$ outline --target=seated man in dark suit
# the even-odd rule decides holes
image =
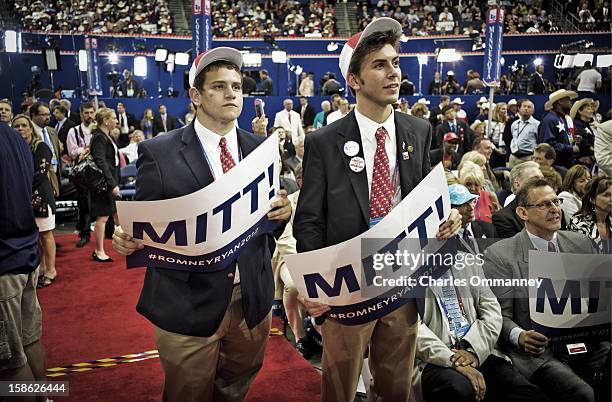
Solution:
[[[475,220],[474,210],[478,196],[471,193],[468,188],[461,184],[454,184],[449,186],[449,195],[452,208],[457,209],[461,215],[462,219],[462,226],[458,234],[459,241],[459,249],[469,253],[483,253],[486,248],[496,240],[495,226],[490,223],[479,220]]]
[[[610,342],[596,342],[586,343],[587,355],[576,360],[574,356],[569,356],[565,344],[557,344],[553,347],[546,336],[534,330],[529,313],[529,286],[496,286],[492,288],[500,303],[503,317],[503,327],[499,338],[499,342],[520,372],[555,401],[596,401],[593,385],[594,372],[606,373],[604,365],[610,363]],[[529,250],[569,253],[595,254],[596,250],[590,240],[584,235],[571,232],[561,231],[562,217],[559,198],[545,179],[536,177],[523,184],[516,198],[516,212],[525,224],[525,229],[511,238],[502,240],[490,246],[485,254],[484,271],[488,278],[503,279],[517,279],[526,278],[529,267]],[[610,389],[609,368],[607,378],[603,377],[601,389],[607,393]]]
[[[137,310],[153,323],[156,342],[165,376],[163,401],[240,401],[245,399],[250,384],[261,367],[270,326],[270,313],[274,291],[270,257],[275,243],[270,234],[263,234],[252,241],[226,269],[214,272],[191,272],[160,268],[147,268]],[[196,106],[196,116],[192,124],[139,144],[138,150],[136,200],[163,200],[191,194],[214,182],[238,163],[240,154],[246,157],[265,140],[265,124],[259,124],[262,131],[258,137],[236,127],[236,120],[241,112],[243,103],[241,74],[242,56],[238,50],[225,47],[217,47],[195,58],[189,74],[191,102]],[[291,207],[285,192],[281,190],[279,200],[272,202],[268,219],[286,221],[291,215]],[[139,248],[140,242],[134,241],[118,227],[113,238],[114,248],[123,255],[129,255]],[[280,236],[285,227],[281,225],[274,234]]]
[[[448,171],[452,170],[456,170],[461,158],[457,151],[459,144],[459,138],[454,132],[450,132],[445,134],[442,148],[435,149],[430,151],[430,159],[432,167],[436,166],[439,163],[443,161],[444,169]]]
[[[501,238],[508,238],[513,236],[518,233],[523,229],[524,225],[523,221],[519,218],[516,212],[516,201],[513,196],[517,195],[523,184],[527,182],[530,178],[537,177],[543,177],[538,164],[530,161],[518,165],[513,168],[510,173],[511,177],[512,195],[507,198],[513,197],[512,201],[508,203],[505,207],[493,214],[492,218],[492,222],[495,227],[497,236]]]

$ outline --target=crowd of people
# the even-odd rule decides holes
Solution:
[[[112,262],[103,245],[107,223],[113,218],[113,248],[122,255],[129,255],[143,246],[121,230],[114,204],[120,193],[120,168],[138,159],[138,201],[164,200],[184,196],[202,189],[232,169],[270,135],[278,136],[282,186],[266,217],[283,223],[273,232],[255,238],[230,265],[216,272],[184,272],[165,266],[147,269],[137,310],[155,325],[154,335],[165,376],[164,399],[171,401],[228,399],[243,400],[262,363],[268,337],[273,290],[282,299],[289,326],[296,337],[296,347],[307,358],[316,350],[303,321],[306,312],[318,320],[315,327],[322,340],[322,401],[352,402],[367,350],[373,380],[367,384],[372,399],[407,401],[412,392],[430,402],[454,400],[601,401],[610,400],[610,335],[584,340],[584,353],[576,358],[564,344],[554,344],[530,320],[527,287],[430,286],[421,311],[414,299],[361,325],[345,325],[325,315],[331,308],[300,295],[284,261],[286,255],[317,250],[355,238],[382,221],[436,165],[443,164],[452,210],[435,234],[438,239],[460,241],[460,253],[484,254],[484,262],[461,269],[452,266],[443,274],[446,279],[474,276],[513,280],[524,279],[530,249],[551,253],[612,254],[612,119],[586,91],[557,90],[548,94],[543,116],[534,116],[534,98],[527,97],[491,105],[485,97],[479,99],[477,115],[467,115],[462,98],[442,95],[436,105],[423,98],[411,107],[400,95],[401,72],[397,56],[402,26],[391,18],[380,18],[340,56],[341,73],[356,98],[354,106],[338,92],[317,107],[301,96],[297,105],[287,98],[277,113],[253,118],[251,132],[236,127],[243,100],[242,54],[236,49],[218,47],[195,59],[189,81],[191,107],[183,122],[171,116],[164,105],[146,111],[140,123],[120,101],[115,110],[88,102],[80,105],[78,116],[66,99],[32,104],[25,113],[13,115],[13,105],[0,100],[0,164],[14,174],[0,176],[21,196],[0,192],[1,199],[17,211],[6,231],[20,251],[0,273],[0,290],[14,286],[27,302],[28,315],[7,304],[29,332],[26,338],[14,323],[8,330],[15,356],[0,355],[0,379],[9,370],[28,368],[17,379],[40,378],[40,367],[28,367],[40,361],[40,312],[34,288],[51,286],[62,270],[55,266],[55,199],[60,193],[63,166],[92,162],[104,175],[98,187],[79,189],[79,247],[86,247],[95,218],[93,260],[100,263]]]
[[[278,2],[267,0],[262,2],[255,0],[223,0],[219,2],[212,2],[213,37],[220,38],[262,37],[267,36],[278,37],[332,37],[336,35],[334,12],[333,5],[326,0],[309,0],[308,4],[295,1],[282,1]]]
[[[592,1],[577,1],[571,0],[563,3],[564,11],[576,18],[578,22],[578,29],[585,31],[604,31],[609,30],[611,21],[610,16],[610,5],[609,1],[602,0]]]
[[[15,0],[15,10],[24,30],[32,31],[72,33],[102,33],[147,34],[173,34],[172,18],[166,0],[152,2],[141,0],[120,0],[104,1],[84,0],[69,1],[65,0],[42,1],[38,0]]]
[[[392,17],[402,24],[404,33],[410,36],[421,36],[443,34],[464,34],[469,35],[485,33],[486,23],[485,15],[488,7],[487,2],[473,0],[456,3],[448,1],[428,1],[412,3],[408,1],[381,0],[377,2],[361,2],[361,7],[358,15],[360,28],[366,26],[372,19],[380,17]],[[559,31],[558,21],[552,20],[540,2],[519,0],[511,5],[502,5],[505,11],[504,32],[511,33],[523,33],[554,32]]]

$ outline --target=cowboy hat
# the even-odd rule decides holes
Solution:
[[[572,120],[576,118],[576,114],[577,115],[579,110],[586,105],[594,103],[594,100],[591,98],[584,98],[574,102],[570,112],[570,116]]]
[[[576,92],[563,89],[561,89],[554,92],[549,95],[549,100],[545,103],[544,107],[546,111],[553,109],[555,103],[560,100],[565,98],[574,99],[579,96]]]

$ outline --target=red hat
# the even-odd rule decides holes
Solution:
[[[443,140],[445,142],[456,140],[460,139],[459,138],[454,132],[449,132],[444,135]]]
[[[189,72],[189,83],[191,87],[193,87],[195,79],[202,71],[207,66],[216,61],[222,60],[230,62],[236,65],[241,69],[243,62],[242,54],[236,49],[228,47],[218,47],[209,50],[198,55],[194,60]]]
[[[380,17],[369,23],[364,30],[350,37],[343,47],[339,59],[339,66],[341,72],[346,81],[348,74],[348,70],[353,53],[361,41],[376,32],[394,31],[398,36],[402,34],[402,26],[397,20],[387,17]]]

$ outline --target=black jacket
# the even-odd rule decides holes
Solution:
[[[517,206],[515,198],[505,207],[493,214],[492,219],[493,225],[494,225],[497,237],[502,238],[507,238],[512,237],[524,229],[524,222],[518,216],[515,211]],[[563,212],[562,210],[561,230],[566,230],[566,226]]]
[[[53,190],[49,177],[52,157],[52,151],[44,142],[40,142],[33,153],[34,157],[34,178],[32,186],[32,201],[35,217],[49,217],[48,206],[51,206],[52,211],[55,215],[56,208]]]
[[[169,132],[179,127],[176,118],[172,116],[167,113],[166,116],[166,129],[165,131],[161,115],[157,114],[154,118],[153,123],[153,136],[157,136],[160,133],[165,132]]]
[[[96,129],[92,134],[90,145],[91,153],[95,163],[103,172],[107,185],[107,189],[110,191],[119,184],[119,179],[120,171],[118,166],[116,166],[115,161],[116,155],[115,148],[111,142],[112,140],[107,137],[103,132],[98,129]]]
[[[443,144],[443,139],[445,134],[449,132],[455,132],[459,138],[460,143],[457,152],[461,157],[464,153],[472,150],[472,144],[474,140],[474,136],[472,131],[468,125],[464,122],[460,120],[456,120],[456,127],[454,131],[452,130],[449,123],[445,121],[440,124],[437,128],[435,138],[435,148],[441,148]]]
[[[68,118],[67,117],[65,121],[62,125],[60,129],[57,133],[59,141],[60,141],[63,146],[64,150],[63,149],[62,155],[67,154],[67,144],[66,146],[67,137],[69,130],[73,127],[78,125]]]
[[[352,238],[368,230],[370,217],[370,203],[367,177],[365,169],[357,173],[351,170],[349,166],[350,157],[343,152],[346,141],[356,141],[359,145],[359,151],[356,157],[364,157],[360,131],[353,110],[345,117],[310,134],[306,138],[303,165],[303,182],[295,214],[293,232],[296,239],[298,252],[314,250],[339,243]],[[401,154],[402,150],[398,147],[399,178],[402,196],[405,197],[430,171],[429,150],[431,138],[431,128],[427,121],[402,113],[395,113],[395,120],[397,144],[407,143],[413,146],[410,159],[402,159]]]
[[[316,112],[313,106],[309,105],[307,105],[304,115],[302,119],[302,123],[303,127],[311,126],[314,124],[314,120],[316,113]],[[298,105],[294,110],[296,112],[301,115],[302,106]]]
[[[225,270],[207,273],[196,273],[159,268],[147,269],[141,294],[136,309],[154,324],[167,331],[191,336],[210,337],[219,327],[230,302],[236,265],[232,263]],[[193,122],[187,126],[139,144],[138,151],[136,190],[135,199],[139,201],[162,200],[183,196],[202,189],[215,180],[207,163],[196,135]],[[242,297],[242,306],[246,323],[250,329],[266,317],[271,308],[274,292],[274,285],[271,264],[271,254],[275,245],[272,235],[262,235],[253,240],[238,258],[240,270]],[[238,128],[237,132],[239,146],[245,157],[265,140]],[[285,228],[282,224],[274,234],[279,236]]]

